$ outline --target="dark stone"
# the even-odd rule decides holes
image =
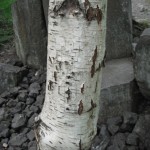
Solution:
[[[40,83],[35,83],[37,82],[33,83],[32,83],[29,88],[29,96],[35,98],[36,98],[37,94],[38,95],[41,88],[39,84]]]
[[[131,112],[124,112],[123,117],[123,123],[120,128],[120,131],[123,132],[132,132],[133,129],[137,121],[138,117],[139,116],[135,113]]]
[[[37,142],[35,141],[31,141],[30,143],[29,141],[28,148],[33,147],[37,147]]]
[[[30,97],[26,99],[26,104],[29,105],[33,104],[35,100],[33,100],[35,99]]]
[[[114,137],[113,141],[113,145],[114,145],[122,150],[126,147],[125,144],[126,138],[124,134],[122,133],[117,133]]]
[[[26,102],[27,96],[28,96],[26,92],[23,92],[18,95],[18,100],[24,102]]]
[[[8,129],[9,128],[5,129],[1,132],[0,133],[0,138],[8,138],[10,134],[10,130]]]
[[[25,128],[20,132],[24,134],[28,133],[29,129],[30,128]]]
[[[4,131],[4,130],[9,128],[10,124],[10,122],[8,121],[1,121],[0,124],[0,133]]]
[[[150,28],[147,29],[146,28],[140,37],[140,39],[138,43],[137,44],[135,52],[134,67],[135,77],[141,92],[146,98],[150,100],[150,82],[149,78],[150,74],[150,58],[149,60],[150,56]]]
[[[111,117],[113,118],[109,118],[107,121],[107,125],[116,125],[120,126],[122,123],[123,122],[121,117]]]
[[[25,126],[27,119],[25,115],[21,114],[15,114],[15,115],[12,121],[12,125],[11,125],[13,129],[17,129],[21,127]]]
[[[112,145],[108,147],[107,150],[120,150],[120,148],[119,147],[115,145]]]
[[[104,125],[101,125],[99,136],[101,138],[103,138],[107,136],[108,137],[110,137],[110,135],[107,129],[106,125],[102,124]]]
[[[145,149],[148,149],[146,150],[150,149],[150,143],[149,145],[150,141],[150,132],[149,128],[150,124],[150,115],[146,114],[148,115],[140,115],[140,116],[133,130],[133,132],[137,134],[139,136],[140,140],[143,144],[142,147],[144,144]]]
[[[10,138],[9,143],[10,146],[17,146],[21,147],[27,140],[27,137],[23,134],[16,134],[18,135],[14,135]]]
[[[125,112],[123,115],[123,123],[128,124],[130,124],[135,125],[138,118],[138,115],[136,113],[130,112]]]
[[[139,148],[136,146],[127,146],[127,150],[139,150]],[[140,150],[141,150],[142,149],[140,149]]]
[[[13,114],[22,112],[22,111],[25,107],[25,103],[21,102],[17,103],[17,105],[13,108],[11,110],[12,115]]]
[[[8,90],[13,87],[14,87],[19,84],[19,83],[22,79],[27,73],[27,69],[25,68],[21,68],[19,67],[6,64],[2,64],[1,62],[0,67],[0,84],[1,82],[0,87],[0,93],[2,93],[7,90]]]
[[[7,104],[7,106],[11,108],[11,107],[15,107],[17,105],[18,101],[16,98],[16,100],[10,99],[9,100]]]
[[[33,127],[35,121],[35,117],[37,117],[39,115],[35,113],[35,114],[32,115],[28,121],[27,127],[28,126],[29,127]]]
[[[27,136],[30,141],[33,141],[35,138],[35,134],[33,130],[31,130],[28,134],[27,132]]]
[[[42,6],[42,1],[40,0],[27,0],[23,1],[18,0],[13,4],[12,8],[12,12],[14,29],[16,39],[15,40],[16,44],[16,48],[17,54],[24,64],[27,64],[36,68],[44,67],[46,66],[47,46],[47,31],[46,26],[43,9]]]
[[[38,106],[43,105],[44,100],[44,96],[43,95],[39,95],[38,97],[37,95],[36,101],[34,105]]]
[[[0,97],[0,108],[6,101],[6,99]]]
[[[131,56],[132,48],[132,13],[131,4],[131,0],[125,1],[127,0],[108,0],[107,7],[107,22],[106,41],[106,59],[109,60],[119,58],[129,57]]]
[[[5,108],[0,108],[0,121],[4,120],[5,118]]]
[[[115,135],[118,131],[119,130],[119,126],[115,125],[110,125],[109,124],[108,129],[111,134],[111,135]]]
[[[130,133],[132,134],[129,134],[126,140],[126,143],[129,145],[137,146],[139,142],[139,138],[138,137],[135,133]]]
[[[33,111],[35,113],[39,113],[39,108],[36,106],[32,105],[30,108],[30,111]]]

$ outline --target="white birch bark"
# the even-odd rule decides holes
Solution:
[[[90,148],[92,140],[96,134],[97,130],[96,126],[98,118],[101,76],[101,66],[105,51],[106,16],[107,0],[50,0],[49,5],[48,40],[47,69],[47,75],[46,94],[45,101],[40,117],[41,122],[38,128],[38,141],[41,150],[87,150]],[[101,17],[101,10],[102,12],[102,20]]]

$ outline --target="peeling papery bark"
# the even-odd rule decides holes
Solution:
[[[38,134],[36,136],[41,150],[89,150],[93,139],[97,132],[96,124],[97,124],[99,109],[100,88],[101,78],[101,68],[104,56],[105,50],[106,19],[107,0],[50,0],[49,5],[49,12],[48,16],[49,20],[48,25],[48,45],[47,68],[47,78],[45,102],[41,113],[39,117],[41,122],[36,130]]]

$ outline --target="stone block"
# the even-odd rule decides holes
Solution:
[[[103,70],[102,79],[101,92],[100,101],[100,105],[99,122],[105,122],[107,118],[113,117],[122,115],[124,111],[130,111],[134,110],[135,96],[137,95],[135,94],[137,89],[136,88],[134,80],[133,68],[133,64],[131,58],[125,58],[123,59],[118,59],[109,61],[106,63],[106,67]]]
[[[150,28],[147,29],[145,29],[140,38],[139,42],[137,44],[135,51],[134,69],[135,77],[141,92],[146,98],[150,100],[150,58],[149,60],[150,56]]]
[[[46,66],[47,44],[47,31],[42,2],[41,0],[17,0],[12,6],[13,25],[15,34],[15,38],[16,48],[17,54],[24,64],[27,64],[35,68],[45,67]]]
[[[106,40],[106,60],[116,59],[119,58],[130,57],[132,52],[132,15],[131,4],[131,0],[108,0],[107,9],[107,21]]]

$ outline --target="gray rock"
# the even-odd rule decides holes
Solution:
[[[108,0],[107,7],[107,22],[106,41],[106,59],[109,60],[119,58],[129,57],[131,56],[132,48],[132,13],[131,4],[131,0],[125,1],[127,0]]]
[[[27,127],[28,126],[29,127],[33,127],[33,126],[35,122],[35,117],[37,117],[39,115],[35,113],[35,114],[32,115],[28,121]]]
[[[44,96],[43,95],[39,95],[38,97],[37,95],[36,102],[33,104],[37,106],[43,105],[44,100]]]
[[[140,149],[136,146],[127,146],[127,150],[138,150]]]
[[[30,97],[26,99],[26,104],[29,105],[33,104],[35,100],[33,100],[35,99]]]
[[[112,145],[108,147],[107,150],[120,150],[120,148],[119,147],[115,145]]]
[[[21,147],[27,140],[27,137],[23,134],[19,134],[12,136],[9,141],[9,145],[12,146],[17,146]]]
[[[18,100],[21,101],[26,102],[27,96],[28,96],[26,92],[23,92],[18,95]]]
[[[15,107],[17,105],[18,101],[19,100],[15,99],[17,100],[11,99],[10,98],[7,104],[7,106],[11,108],[11,107]]]
[[[30,108],[30,111],[33,111],[35,113],[39,113],[39,108],[36,106],[32,105]]]
[[[0,108],[6,101],[6,99],[0,97]]]
[[[114,137],[113,141],[113,145],[114,145],[122,150],[126,147],[125,144],[126,138],[124,134],[122,133],[117,133]]]
[[[136,101],[138,96],[135,96],[135,93],[138,93],[138,88],[136,88],[136,84],[134,81],[133,64],[131,59],[130,58],[126,58],[124,59],[118,59],[107,62],[105,68],[103,68],[103,72],[101,90],[100,103],[99,122],[99,123],[104,122],[108,119],[107,118],[113,117],[116,116],[120,116],[122,115],[124,111],[132,111],[133,109],[136,105]]]
[[[126,143],[129,145],[137,146],[139,142],[139,138],[138,137],[135,133],[130,133],[132,134],[129,134],[126,140]]]
[[[35,141],[31,141],[30,143],[29,141],[28,148],[33,147],[37,147],[37,142]]]
[[[15,114],[15,115],[12,121],[12,125],[11,125],[13,129],[17,129],[21,127],[25,126],[25,124],[27,120],[26,116],[22,114]]]
[[[35,134],[33,130],[31,130],[28,134],[27,132],[27,136],[30,141],[33,141],[35,138]]]
[[[100,138],[104,138],[107,137],[105,136],[110,137],[109,133],[107,129],[106,125],[102,124],[100,130],[99,136]]]
[[[21,102],[20,102],[18,103],[17,103],[15,107],[10,110],[12,114],[14,114],[22,112],[22,111],[25,107],[25,103]]]
[[[5,108],[0,108],[0,121],[4,120],[5,118]]]
[[[138,117],[139,116],[135,113],[131,112],[124,112],[123,115],[123,122],[126,124],[134,124],[132,125],[136,124]]]
[[[150,55],[150,28],[146,30],[149,31],[149,32],[144,31],[136,47],[135,55],[134,66],[135,77],[139,86],[140,90],[145,97],[150,100],[150,91],[149,93],[150,89],[150,58],[149,60]]]
[[[42,6],[42,1],[40,0],[18,0],[13,4],[12,9],[13,23],[15,35],[16,39],[15,39],[17,54],[24,64],[27,64],[36,68],[38,68],[42,67],[46,65],[47,45],[47,31],[46,26],[43,9]]]
[[[115,135],[118,131],[119,130],[119,126],[115,125],[108,125],[108,129],[111,134],[111,135]]]
[[[29,147],[29,149],[27,150],[37,150],[37,147]]]
[[[146,149],[150,149],[150,143],[149,145],[150,141],[150,132],[149,128],[150,122],[150,115],[140,115],[140,116],[133,130],[133,132],[137,134],[144,145],[144,146]]]
[[[122,117],[118,117],[120,116],[116,117],[108,118],[107,123],[107,125],[121,125],[123,121],[122,122]]]
[[[32,83],[29,88],[29,96],[35,98],[36,98],[37,94],[38,95],[41,88],[39,84],[40,83],[35,83],[37,82],[33,83]]]
[[[0,93],[4,92],[5,90],[9,90],[11,88],[17,86],[15,85],[19,85],[18,84],[27,73],[27,69],[25,68],[21,68],[19,67],[6,64],[4,64],[0,63],[0,84],[1,82],[0,87]]]
[[[7,128],[8,129],[4,129],[1,133],[0,131],[0,137],[3,138],[8,138],[10,134],[10,130]]]
[[[10,122],[8,121],[1,121],[0,124],[0,133],[9,128],[10,124]]]

